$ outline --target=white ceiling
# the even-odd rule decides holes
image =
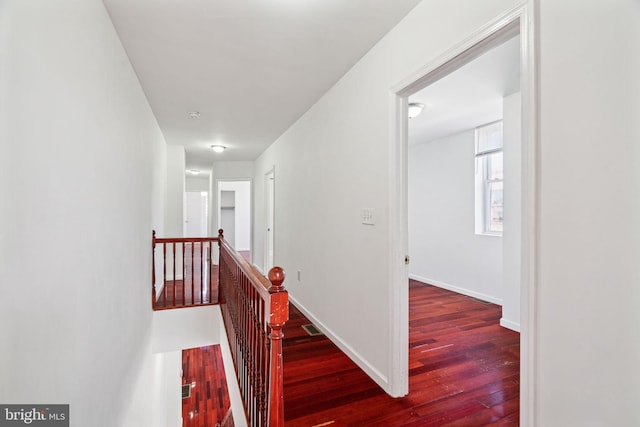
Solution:
[[[409,120],[409,144],[425,142],[433,140],[484,124],[501,119],[503,97],[519,91],[520,85],[520,37],[516,36],[479,57],[410,97],[408,102],[417,102],[425,104],[422,114]]]
[[[352,66],[421,0],[103,0],[140,81],[168,144],[184,145],[187,153],[187,167],[208,170],[214,160],[253,160],[307,110]],[[229,147],[223,154],[216,155],[209,149],[213,143]],[[200,119],[188,118],[189,111],[200,111]]]

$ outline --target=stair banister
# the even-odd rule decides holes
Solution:
[[[288,305],[288,294],[283,285],[285,274],[283,268],[275,267],[270,270],[267,279],[262,275],[233,249],[224,239],[223,232],[219,230],[218,243],[220,247],[219,275],[220,279],[220,301],[222,314],[248,422],[253,427],[284,427],[282,336],[282,329],[289,316]]]
[[[221,311],[248,424],[252,427],[284,427],[283,373],[283,360],[282,351],[283,327],[289,316],[288,294],[283,285],[285,273],[281,267],[273,267],[266,278],[234,250],[224,238],[223,230],[219,229],[217,238],[157,238],[154,230],[152,235],[152,306],[154,310],[213,304],[219,302]],[[211,279],[215,267],[212,256],[212,245],[217,240],[219,249],[218,280],[219,301],[212,301],[211,296],[214,284]],[[156,245],[161,245],[163,260],[161,280],[157,281],[155,251]],[[176,260],[179,256],[183,262],[177,267]],[[172,299],[167,291],[168,286],[172,287]],[[163,286],[158,296],[157,282]],[[178,298],[177,291],[180,287],[183,298]],[[195,283],[197,279],[200,291],[198,296]],[[227,422],[232,423],[233,417],[227,416]],[[167,246],[171,260],[167,261]],[[185,265],[187,252],[191,255]],[[176,243],[181,250],[179,254],[176,248]],[[195,271],[199,265],[200,275]],[[168,274],[168,267],[173,270]],[[176,275],[178,269],[182,274]]]

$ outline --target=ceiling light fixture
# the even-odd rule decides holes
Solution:
[[[189,118],[192,119],[198,119],[200,116],[200,112],[196,111],[192,111],[187,113]]]
[[[422,103],[409,103],[408,106],[408,115],[409,119],[417,117],[422,111],[425,105]]]
[[[222,153],[226,148],[225,146],[219,145],[212,145],[211,147],[214,152],[217,153]]]
[[[193,175],[197,175],[201,172],[197,169],[189,169],[191,170],[186,171]]]

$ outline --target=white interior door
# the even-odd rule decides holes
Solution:
[[[207,192],[196,192],[190,191],[186,193],[186,218],[184,226],[184,233],[185,237],[206,237],[207,233]]]

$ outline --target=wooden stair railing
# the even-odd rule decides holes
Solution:
[[[263,276],[231,247],[224,239],[222,230],[219,230],[218,242],[220,249],[219,272],[219,290],[221,310],[248,422],[251,427],[284,427],[282,336],[282,329],[289,316],[288,294],[283,285],[285,274],[283,268],[275,267],[268,272],[269,281]]]
[[[183,307],[216,304],[217,300],[216,275],[215,268],[212,264],[212,258],[213,244],[219,239],[214,237],[198,238],[157,238],[154,230],[152,236],[152,306],[154,310]],[[160,284],[162,287],[158,295],[156,275],[156,246],[161,246],[163,260]]]

